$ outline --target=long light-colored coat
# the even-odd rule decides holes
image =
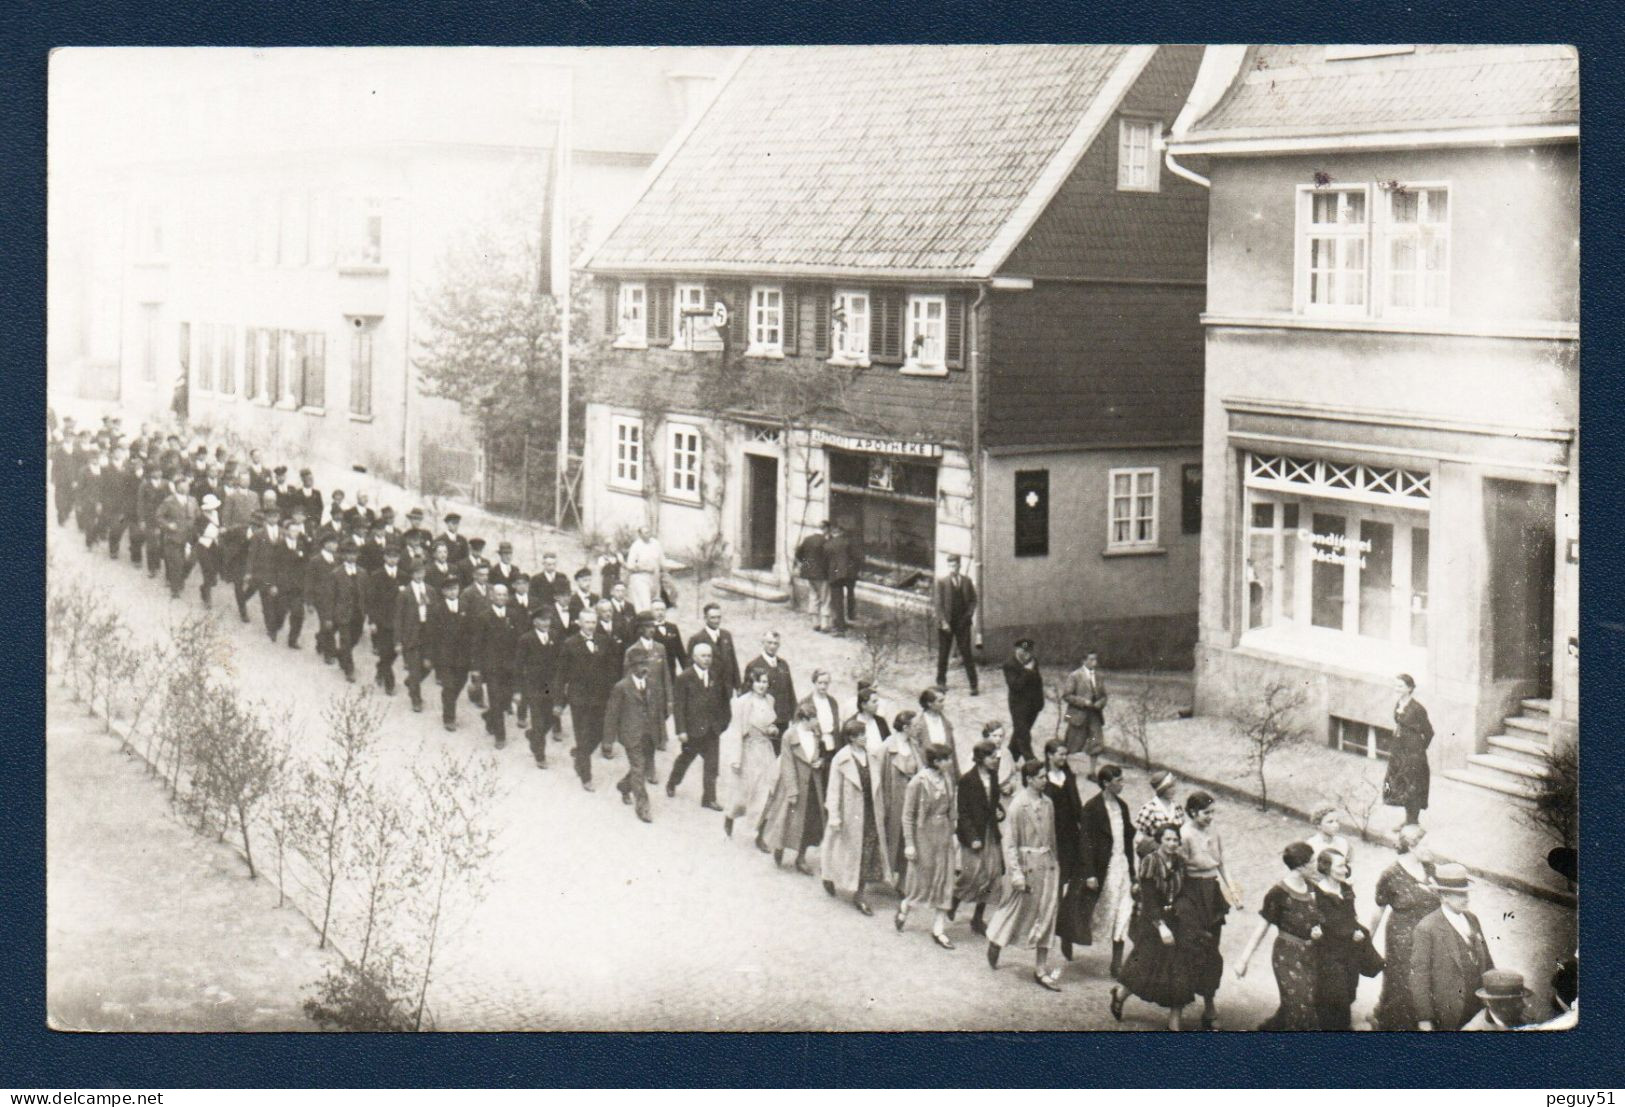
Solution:
[[[808,759],[800,724],[794,724],[782,742],[778,765],[778,778],[764,817],[762,838],[772,850],[798,850],[818,844],[822,833],[823,781],[814,764],[822,761],[822,751],[814,724],[807,724],[806,734],[812,739],[813,757]]]
[[[833,760],[826,804],[827,820],[820,850],[821,876],[843,893],[850,894],[858,890],[862,870],[864,821],[861,777],[852,747],[848,746],[837,751]],[[877,767],[872,760],[869,764],[872,798],[877,832],[882,823],[884,793],[874,783],[878,776]],[[884,882],[894,882],[893,871],[882,839],[878,853]]]
[[[915,851],[915,857],[909,864],[906,881],[906,903],[911,907],[925,906],[945,910],[952,909],[958,851],[954,838],[956,818],[956,787],[937,772],[923,769],[913,777],[906,788],[902,821],[905,845]]]

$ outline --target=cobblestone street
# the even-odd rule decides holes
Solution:
[[[1031,979],[1031,953],[1011,950],[993,973],[963,916],[949,931],[960,948],[946,953],[929,942],[923,917],[899,937],[891,927],[894,897],[873,895],[874,919],[824,895],[817,880],[776,868],[748,839],[725,840],[720,817],[699,808],[697,768],[673,801],[654,789],[654,825],[638,823],[611,787],[626,762],[593,758],[598,792],[584,793],[571,771],[566,745],[553,745],[549,771],[537,771],[521,740],[495,755],[507,790],[490,816],[502,826],[490,896],[452,938],[429,999],[439,1029],[903,1030],[1110,1029],[1104,949],[1083,949],[1064,975],[1060,995],[1041,990]],[[247,696],[286,702],[291,688],[307,745],[320,734],[319,711],[344,684],[309,648],[297,654],[267,641],[254,603],[252,624],[239,623],[226,588],[213,609],[235,651],[237,678]],[[1499,964],[1525,971],[1544,1011],[1546,978],[1572,927],[1571,910],[1482,883],[1473,897]],[[115,566],[52,522],[53,574],[97,579],[138,634],[156,635],[199,608],[195,577],[179,602],[124,561]],[[1251,909],[1225,927],[1223,949],[1233,958],[1256,923],[1255,906],[1279,872],[1279,849],[1308,832],[1304,824],[1221,800],[1219,828]],[[803,617],[782,607],[731,599],[724,602],[742,662],[755,654],[764,629],[779,629],[801,690],[816,666],[832,669],[843,711],[851,696],[859,646],[812,632]],[[416,716],[401,695],[388,702],[384,771],[394,772],[437,748],[488,749],[477,715],[465,702],[457,734],[444,733],[433,710]],[[1244,982],[1228,976],[1218,999],[1225,1029],[1252,1028],[1274,1009],[1275,995],[1266,951],[1259,952]],[[984,719],[1004,717],[1003,688],[995,672],[980,699],[951,695],[950,710],[964,758]],[[1368,912],[1375,879],[1393,857],[1385,848],[1365,846],[1354,859],[1361,914]],[[82,797],[116,785],[75,782],[71,789],[52,785],[52,828]],[[906,666],[887,685],[887,713],[909,706],[911,682],[926,675]],[[1163,1013],[1131,1001],[1122,1029],[1159,1029]],[[287,922],[268,909],[243,921],[247,930],[276,935]],[[1377,998],[1378,981],[1365,980],[1354,1013],[1359,1026]],[[191,939],[167,931],[147,939],[179,957]],[[1148,794],[1142,773],[1130,773],[1124,798],[1135,808]],[[184,881],[224,879],[175,871],[166,856],[154,876]],[[690,580],[679,611],[685,633],[695,622]],[[573,566],[579,554],[560,540],[561,563]],[[357,672],[370,673],[370,652],[358,649]],[[133,768],[120,791],[146,787]],[[314,958],[314,937],[307,933],[299,954]],[[664,777],[675,743],[657,759]],[[53,835],[53,877],[63,844]],[[150,819],[168,820],[156,802]],[[1054,725],[1046,713],[1036,733]]]

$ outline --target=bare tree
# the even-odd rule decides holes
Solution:
[[[144,653],[122,627],[120,632],[110,638],[104,649],[106,655],[103,659],[101,685],[105,728],[111,732],[116,718],[118,706],[144,669]],[[126,752],[134,750],[135,734],[132,726],[126,730],[121,738],[121,745]]]
[[[355,829],[349,840],[345,865],[347,873],[361,888],[363,908],[360,947],[355,959],[359,969],[365,970],[374,948],[374,937],[383,921],[391,916],[411,889],[418,876],[412,853],[416,846],[409,822],[410,810],[400,797],[383,785],[367,780],[353,791],[350,800],[355,817]]]
[[[354,818],[352,799],[365,769],[370,765],[385,709],[373,699],[370,688],[356,688],[335,696],[323,713],[328,745],[315,765],[307,767],[301,783],[302,809],[293,831],[296,847],[317,872],[322,902],[318,947],[326,948],[336,887],[343,873],[345,852]]]
[[[1268,809],[1267,772],[1269,761],[1280,751],[1302,743],[1309,734],[1302,718],[1309,696],[1304,685],[1274,678],[1261,681],[1251,692],[1236,702],[1231,717],[1238,731],[1247,741],[1247,762],[1259,787],[1260,810]]]
[[[706,584],[727,571],[731,565],[729,544],[721,532],[716,532],[680,554],[679,558],[689,566],[695,576],[695,600],[697,617],[703,611]]]
[[[274,730],[255,707],[240,701],[234,688],[213,688],[205,702],[210,724],[206,730],[209,740],[201,749],[198,779],[200,793],[222,810],[222,836],[235,818],[251,880],[257,877],[252,851],[251,826],[276,784],[290,754],[280,732]]]
[[[1335,789],[1329,798],[1342,810],[1347,813],[1362,842],[1372,841],[1371,824],[1380,806],[1382,792],[1380,781],[1373,779],[1369,767],[1363,769],[1359,778]]]
[[[496,831],[488,814],[499,794],[495,763],[488,757],[460,759],[443,750],[429,766],[414,765],[413,773],[417,786],[416,848],[414,855],[420,871],[420,894],[414,898],[418,927],[418,987],[412,1014],[414,1030],[422,1028],[437,953],[450,919],[470,910],[485,896],[489,880],[488,863],[493,853]]]
[[[117,612],[107,609],[100,609],[87,628],[88,637],[84,654],[85,682],[84,691],[87,713],[94,715],[98,707],[104,705],[106,678],[115,659],[120,639],[126,633],[122,619]],[[111,716],[106,719],[106,726],[111,726]]]
[[[1178,713],[1178,704],[1156,681],[1145,681],[1128,694],[1115,696],[1108,706],[1108,715],[1124,739],[1124,745],[1135,750],[1143,767],[1148,769],[1153,765],[1151,744],[1153,724],[1175,717]]]

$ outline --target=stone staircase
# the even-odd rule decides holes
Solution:
[[[735,570],[732,574],[714,579],[711,584],[715,590],[764,602],[779,604],[788,603],[791,598],[790,592],[778,584],[771,574],[748,570]]]
[[[1505,718],[1503,732],[1488,738],[1486,752],[1467,756],[1467,768],[1447,771],[1442,775],[1450,779],[1499,793],[1520,804],[1528,803],[1532,793],[1543,773],[1542,758],[1550,743],[1550,699],[1532,699],[1521,700],[1521,714]]]

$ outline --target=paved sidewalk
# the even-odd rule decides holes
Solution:
[[[277,910],[275,889],[267,880],[249,881],[238,852],[181,824],[172,814],[161,786],[132,758],[54,682],[47,688],[47,1018],[52,1029],[67,1031],[269,1031],[314,1030],[299,1004],[333,959],[318,949],[309,922],[291,906]]]

